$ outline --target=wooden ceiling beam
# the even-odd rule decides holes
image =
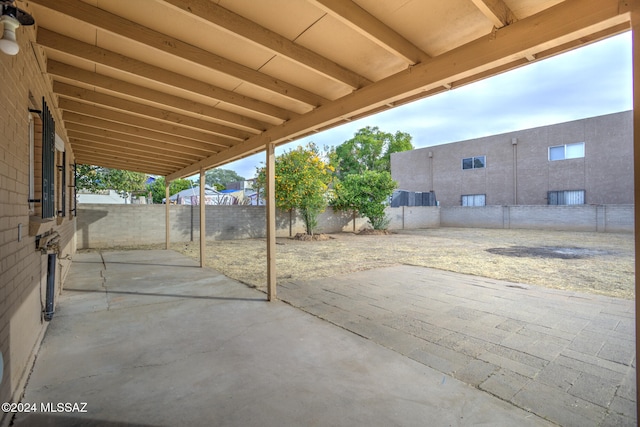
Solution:
[[[150,175],[165,176],[169,173],[165,170],[156,168],[150,169],[143,169],[138,167],[136,168],[128,169],[134,172],[138,172]],[[100,166],[115,169],[119,169],[124,170],[123,165],[118,164],[109,162],[105,160],[100,163]],[[77,164],[82,164],[95,165],[95,162],[99,159],[83,158],[82,161],[78,161]]]
[[[152,162],[136,159],[135,160],[121,155],[113,155],[105,153],[97,154],[93,151],[80,148],[78,152],[74,152],[76,163],[80,164],[99,165],[103,167],[132,171],[165,176],[169,174],[174,168],[162,165],[157,162]]]
[[[214,123],[170,111],[102,93],[57,81],[53,82],[53,91],[59,95],[86,102],[94,103],[103,106],[148,117],[153,119],[171,123],[182,127],[195,129],[204,132],[214,134],[222,138],[240,141],[247,139],[250,134],[234,128],[231,128]],[[233,145],[232,141],[229,145]]]
[[[246,83],[269,91],[280,96],[306,104],[312,107],[316,107],[329,101],[321,96],[243,65],[233,62],[228,59],[212,53],[114,14],[79,0],[31,0],[31,2],[71,17],[94,27],[143,45],[147,46],[201,66],[220,72]]]
[[[113,92],[131,96],[161,105],[170,106],[176,109],[207,117],[216,121],[221,124],[238,128],[253,133],[260,133],[270,126],[265,122],[257,120],[205,104],[176,96],[130,83],[100,74],[75,67],[64,63],[49,59],[47,63],[47,73],[51,75],[97,87]]]
[[[37,43],[43,47],[69,55],[139,77],[210,98],[231,105],[271,118],[277,119],[278,123],[295,118],[298,114],[271,104],[232,92],[201,81],[142,62],[137,60],[54,32],[43,27],[39,27],[37,34]]]
[[[202,168],[207,169],[232,161],[244,155],[265,149],[267,144],[277,144],[297,138],[313,129],[325,128],[353,116],[358,116],[374,111],[384,104],[432,90],[448,82],[465,79],[502,66],[523,57],[525,52],[544,50],[608,28],[616,27],[630,20],[629,11],[621,9],[619,0],[565,0],[565,1],[534,15],[497,30],[493,37],[482,37],[429,60],[370,85],[282,125],[276,126],[248,140],[172,174],[167,178],[171,180],[194,174]]]
[[[412,65],[423,62],[430,57],[426,53],[402,36],[355,3],[351,0],[311,0],[315,5],[350,27],[368,39]]]
[[[474,4],[493,24],[495,28],[501,28],[517,21],[517,17],[515,15],[504,1],[505,0],[471,0]]]
[[[243,38],[278,55],[297,63],[312,71],[355,89],[368,85],[371,81],[360,75],[278,34],[224,8],[209,0],[163,0],[181,10],[217,26],[232,34]]]
[[[62,97],[59,100],[59,107],[63,110],[111,122],[116,122],[136,128],[142,128],[154,132],[177,136],[179,140],[182,137],[190,140],[199,141],[201,146],[205,147],[208,146],[212,150],[217,152],[222,148],[228,148],[233,145],[227,141],[212,135],[152,120],[89,104]],[[191,146],[192,144],[185,140],[185,146]],[[69,120],[70,116],[68,114],[64,120]]]
[[[167,149],[174,145],[176,149],[191,150],[196,150],[192,153],[200,155],[219,152],[219,149],[214,148],[209,144],[175,135],[168,134],[140,128],[135,126],[120,123],[85,115],[70,111],[63,111],[63,117],[65,124],[65,128],[74,128],[75,125],[81,125],[97,129],[93,133],[98,135],[105,136],[99,130],[110,131],[131,136],[131,141],[149,144],[150,150],[156,143],[165,144],[170,144]]]
[[[109,143],[100,143],[84,137],[81,134],[74,137],[70,137],[70,142],[75,153],[77,150],[86,151],[93,151],[97,154],[106,154],[119,155],[123,152],[121,148]],[[135,150],[127,151],[127,157],[136,160],[150,160],[164,164],[172,168],[182,167],[190,162],[187,160],[181,160],[175,157],[159,155],[155,152]]]
[[[69,138],[77,138],[104,144],[109,144],[120,149],[130,149],[136,151],[142,151],[148,153],[151,151],[161,156],[168,156],[189,161],[196,161],[201,159],[206,155],[202,152],[194,152],[183,147],[179,147],[168,144],[163,144],[157,141],[145,140],[141,138],[137,140],[129,135],[116,133],[116,132],[95,128],[89,126],[70,123],[70,126],[66,128]]]

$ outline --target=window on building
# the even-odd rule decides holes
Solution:
[[[486,164],[486,157],[484,156],[477,156],[475,157],[463,158],[462,161],[462,168],[463,170],[470,169],[474,169],[485,168]]]
[[[461,205],[464,206],[485,206],[486,204],[486,195],[484,194],[476,194],[474,195],[462,195],[461,200]]]
[[[29,129],[30,166],[29,175],[29,207],[31,215],[37,215],[43,218],[55,218],[55,181],[56,159],[55,136],[55,123],[46,103],[43,98],[42,110],[30,110]]]
[[[29,214],[31,215],[35,214],[35,208],[34,204],[35,194],[35,119],[32,113],[30,111],[28,118],[28,126],[29,148],[29,191],[28,196],[29,210]]]
[[[549,160],[552,161],[569,159],[582,158],[585,156],[585,142],[578,142],[580,143],[575,143],[556,146],[549,147]]]
[[[42,218],[51,218],[55,217],[55,162],[56,158],[55,135],[55,123],[46,103],[43,99],[42,122],[42,195],[41,201],[42,207]]]
[[[548,205],[574,205],[585,204],[585,190],[569,190],[567,191],[548,191]]]
[[[74,163],[69,165],[70,167],[68,172],[69,174],[69,181],[70,183],[69,188],[71,189],[71,193],[69,199],[69,211],[74,217],[77,216],[77,200],[76,177],[76,164]]]
[[[66,217],[66,152],[64,151],[56,150],[56,165],[57,169],[56,184],[56,204],[55,202],[57,216],[62,217]],[[64,142],[62,146],[64,150]]]

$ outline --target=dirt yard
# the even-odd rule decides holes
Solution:
[[[389,235],[355,235],[351,233],[332,234],[325,241],[302,241],[278,237],[276,249],[276,269],[278,281],[326,278],[350,272],[399,264],[409,264],[552,288],[599,294],[628,299],[634,298],[634,238],[632,234],[455,228],[405,230]],[[264,289],[266,282],[266,239],[207,242],[206,264],[230,277],[252,286]],[[174,243],[171,248],[199,260],[199,241],[189,243]]]

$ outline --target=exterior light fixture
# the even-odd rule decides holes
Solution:
[[[13,0],[9,1],[0,1],[1,9],[0,22],[3,26],[3,34],[1,39],[0,37],[0,51],[8,55],[16,55],[19,51],[19,46],[16,40],[16,36],[15,31],[20,25],[27,26],[33,25],[35,22],[32,16],[26,12],[14,6],[13,5]]]

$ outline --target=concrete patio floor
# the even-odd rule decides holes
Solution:
[[[354,273],[325,280],[283,283],[279,287],[279,297],[297,307],[495,396],[562,426],[636,426],[636,369],[634,301],[513,283],[421,267],[400,265]]]
[[[308,425],[329,426],[450,425],[532,426],[551,425],[537,416],[408,357],[280,301],[267,303],[264,294],[230,279],[210,269],[199,269],[194,262],[172,251],[131,251],[77,254],[54,317],[44,338],[22,402],[37,404],[37,413],[16,414],[15,426],[213,426],[281,426]],[[77,403],[86,413],[42,412],[41,403],[55,407],[59,403]]]

